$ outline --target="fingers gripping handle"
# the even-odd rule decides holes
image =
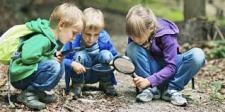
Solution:
[[[137,76],[137,74],[135,72],[131,74],[131,76],[132,78],[136,78]]]

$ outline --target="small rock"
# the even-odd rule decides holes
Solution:
[[[98,95],[104,93],[101,91],[86,91],[82,93],[85,95]]]
[[[94,97],[90,95],[87,96],[88,99],[92,99]]]
[[[98,102],[95,100],[83,99],[78,99],[78,102],[84,103],[85,104]]]
[[[225,101],[223,101],[222,104],[225,104]]]
[[[2,105],[2,108],[6,108],[7,106],[6,105]]]
[[[222,88],[225,88],[225,82],[222,83]]]
[[[218,80],[224,80],[224,76],[221,74],[219,75],[218,76]]]
[[[220,91],[222,95],[223,94],[224,96],[225,92],[225,89],[223,87]]]
[[[23,112],[23,110],[21,109],[16,109],[15,112]]]

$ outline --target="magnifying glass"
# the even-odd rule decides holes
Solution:
[[[112,64],[107,64],[109,63],[102,64],[102,63],[94,65],[92,68],[92,70],[99,72],[109,72],[114,70],[118,70],[117,71],[127,75],[129,75],[134,78],[138,76],[135,73],[135,67],[133,63],[130,59],[130,58],[126,56],[121,55],[116,57],[115,57]]]
[[[135,66],[129,57],[121,55],[119,56],[118,56],[115,58],[114,59],[112,64],[96,64],[96,65],[92,67],[92,70],[99,72],[103,72],[102,73],[111,71],[116,70],[121,73],[128,75],[129,75],[133,78],[137,77],[137,74],[135,72]],[[140,92],[139,88],[136,87],[136,93],[139,94]]]
[[[117,56],[113,61],[113,66],[116,71],[117,69],[117,71],[127,75],[129,75],[134,78],[138,76],[136,75],[135,70],[135,66],[129,57],[125,56],[120,55],[122,56]]]
[[[86,48],[83,46],[79,47],[75,47],[75,48],[64,51],[60,52],[62,53],[57,56],[61,56],[62,57],[67,55],[68,54],[73,53],[84,50]],[[57,55],[55,54],[54,54],[55,56]]]

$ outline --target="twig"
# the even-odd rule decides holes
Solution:
[[[213,39],[214,41],[216,38],[218,33],[217,30],[214,34]]]
[[[211,38],[208,33],[207,36],[208,41],[211,41]]]
[[[3,80],[3,83],[0,84],[0,88],[4,86],[7,82],[7,80]]]
[[[71,107],[67,105],[64,105],[64,107],[70,111],[74,111],[75,110]]]
[[[219,34],[222,40],[225,40],[223,35],[218,27],[218,25],[215,25],[215,28],[216,30]]]

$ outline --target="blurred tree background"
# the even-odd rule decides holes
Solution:
[[[157,17],[165,18],[175,22],[178,26],[180,30],[180,34],[178,36],[178,41],[180,44],[181,51],[186,51],[194,47],[199,47],[203,49],[207,57],[208,62],[205,65],[195,77],[197,88],[195,91],[189,91],[194,94],[192,99],[193,101],[190,106],[183,108],[171,107],[171,105],[163,104],[160,105],[161,101],[156,103],[157,107],[152,103],[148,104],[149,109],[156,107],[158,109],[150,111],[159,111],[158,108],[170,106],[170,108],[164,108],[179,111],[183,111],[179,109],[183,109],[186,111],[224,111],[225,97],[225,40],[224,42],[225,24],[225,0],[0,0],[0,36],[8,29],[14,25],[23,24],[28,21],[39,18],[48,19],[55,6],[59,5],[65,2],[73,2],[82,10],[88,7],[92,7],[100,9],[104,13],[106,25],[106,29],[109,33],[116,49],[119,53],[124,54],[127,43],[127,38],[125,30],[125,20],[128,10],[133,6],[137,4],[142,4],[151,8]],[[93,105],[76,102],[71,103],[71,107],[76,106],[81,110],[89,108],[93,110],[108,108],[104,110],[115,108],[124,108],[137,109],[135,108],[141,104],[132,102],[127,96],[123,98],[119,97],[111,103],[110,99],[109,102],[103,99],[100,105],[96,105],[96,103]],[[7,94],[7,88],[6,84],[7,80],[7,66],[0,65],[0,110],[4,109],[12,111],[4,98]],[[118,85],[127,85],[118,87],[121,90],[126,91],[124,94],[128,95],[126,88],[130,91],[130,90],[133,85],[127,86],[130,82],[125,78],[121,75],[116,75],[119,77],[119,81],[127,83],[121,83]],[[61,98],[58,103],[52,105],[46,110],[53,111],[59,110],[64,104],[64,97],[59,97]],[[29,110],[20,104],[17,104],[16,109]],[[62,88],[56,88],[56,93],[61,96]],[[198,96],[200,92],[203,96]],[[74,110],[69,108],[72,112]],[[129,104],[124,106],[123,104]],[[142,106],[141,109],[145,109]]]
[[[126,44],[125,21],[126,15],[129,9],[133,6],[137,4],[142,4],[149,7],[153,10],[157,17],[165,18],[173,21],[179,26],[180,32],[178,39],[181,44],[186,43],[198,44],[203,41],[223,40],[223,32],[225,32],[225,28],[223,27],[225,24],[224,16],[225,14],[224,10],[225,0],[10,0],[12,1],[4,0],[0,0],[0,12],[1,16],[0,21],[1,25],[0,30],[0,35],[4,33],[7,29],[14,25],[18,24],[22,24],[28,21],[38,18],[43,18],[48,19],[54,7],[64,2],[73,2],[82,10],[88,7],[94,7],[102,10],[104,14],[106,23],[106,29],[111,35],[113,40],[120,51],[120,52],[124,52]],[[211,42],[209,45],[207,42],[207,46],[217,46],[221,45],[221,42],[217,42],[216,44]]]

